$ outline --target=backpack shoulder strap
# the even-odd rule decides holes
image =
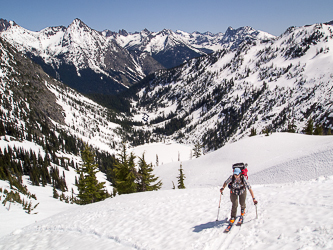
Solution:
[[[244,181],[245,175],[244,177],[243,173],[241,173],[241,179],[244,185]]]

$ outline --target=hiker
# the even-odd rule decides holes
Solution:
[[[233,173],[224,183],[222,188],[220,190],[221,194],[223,194],[223,191],[227,184],[230,189],[230,199],[232,203],[231,216],[230,222],[233,223],[235,220],[237,212],[238,204],[238,199],[241,206],[241,216],[245,216],[246,200],[246,195],[247,193],[246,188],[248,189],[253,199],[253,201],[255,205],[258,203],[254,196],[253,192],[249,183],[244,176],[240,173],[242,172],[240,168],[234,168]]]

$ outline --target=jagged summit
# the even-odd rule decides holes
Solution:
[[[235,29],[233,27],[229,26],[226,31],[225,34],[227,36],[232,36],[239,32],[244,32],[251,33],[255,31],[257,31],[252,28],[253,27],[247,26],[246,26]]]
[[[80,19],[79,18],[75,18],[72,22],[68,27],[75,26],[79,26],[77,27],[83,28],[83,27],[91,29]]]
[[[332,25],[333,25],[333,20],[331,21],[325,23],[325,24]]]
[[[164,29],[158,33],[161,33],[159,34],[166,35],[172,35],[173,33],[173,31],[169,29]]]
[[[150,34],[151,32],[146,28],[144,29],[139,33],[144,34]]]
[[[226,31],[225,34],[227,34],[232,32],[235,30],[230,26],[229,26]]]
[[[8,21],[4,19],[0,18],[0,32],[6,31],[9,28],[13,26],[14,26],[18,25],[13,21]]]
[[[118,33],[123,36],[128,36],[128,32],[126,30],[122,29],[121,30],[120,29]]]

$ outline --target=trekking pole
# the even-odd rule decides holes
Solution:
[[[216,221],[218,221],[219,214],[220,208],[221,198],[222,194],[221,192],[220,197],[218,209],[217,217]]]
[[[255,204],[256,212],[256,219],[258,219],[257,206],[257,204]]]

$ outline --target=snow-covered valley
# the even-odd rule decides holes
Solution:
[[[163,182],[162,190],[157,191],[117,196],[104,201],[85,206],[71,205],[60,202],[51,197],[51,186],[47,195],[47,188],[37,187],[33,189],[40,204],[36,209],[37,214],[27,214],[13,204],[9,212],[5,206],[0,207],[0,218],[1,228],[0,249],[332,249],[333,245],[333,174],[333,136],[313,136],[284,133],[274,133],[269,136],[262,135],[244,138],[237,142],[228,144],[220,149],[195,159],[186,159],[162,164],[155,168],[155,173]],[[258,218],[256,220],[256,211],[249,194],[247,200],[247,213],[244,224],[240,227],[235,226],[229,234],[223,234],[230,212],[231,205],[227,190],[222,197],[220,209],[218,209],[220,195],[219,190],[224,181],[231,173],[231,163],[248,162],[249,179],[257,201]],[[154,162],[156,153],[162,159],[162,145],[149,144],[133,150],[135,152],[146,151],[148,161]],[[186,190],[172,189],[172,181],[176,182],[180,163],[184,169]],[[170,153],[170,147],[178,147],[174,145],[165,145],[164,155]],[[175,149],[185,155],[188,149]]]

